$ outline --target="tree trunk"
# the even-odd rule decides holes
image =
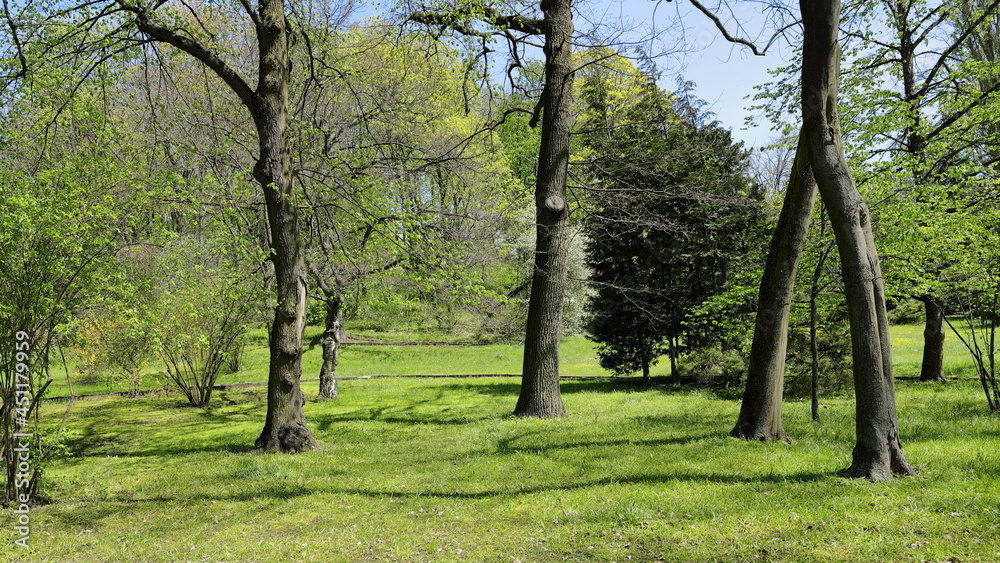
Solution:
[[[944,314],[929,296],[925,296],[918,299],[925,305],[925,312],[924,343],[920,377],[920,381],[937,381],[944,380],[943,372],[944,344],[946,335]]]
[[[820,255],[814,270],[810,292],[810,342],[811,364],[811,412],[813,421],[819,421],[819,362],[818,329],[819,318],[818,309],[818,299],[822,289],[820,285],[824,263],[833,246],[828,246]],[[825,234],[825,228],[821,228],[821,235]],[[825,221],[821,221],[821,227],[825,227]]]
[[[790,440],[782,426],[781,413],[789,318],[797,267],[803,251],[816,199],[816,187],[808,163],[808,151],[801,132],[787,191],[771,242],[759,292],[757,317],[749,361],[748,376],[737,424],[731,432],[732,437],[756,440]]]
[[[681,383],[680,373],[678,368],[677,361],[679,354],[679,343],[676,336],[672,336],[668,338],[668,357],[670,365],[671,384],[676,387],[680,387]]]
[[[842,147],[837,101],[840,53],[837,40],[840,6],[839,0],[800,0],[804,31],[802,80],[803,130],[809,150],[810,162],[822,198],[828,210],[840,253],[851,328],[853,368],[856,399],[856,424],[857,442],[853,452],[853,462],[846,472],[850,476],[878,481],[888,479],[894,474],[914,474],[904,457],[899,437],[893,382],[890,344],[882,275],[870,223],[868,208],[854,185]]]
[[[651,353],[647,342],[643,342],[641,362],[642,360],[642,376],[643,384],[648,386],[650,382],[650,375]]]
[[[559,386],[559,350],[563,297],[566,285],[569,224],[569,210],[566,201],[566,182],[572,121],[572,95],[573,81],[572,42],[573,26],[570,0],[542,0],[541,7],[545,17],[545,82],[541,141],[535,198],[537,219],[535,260],[530,294],[520,395],[513,414],[523,416],[556,417],[565,416]]]
[[[337,398],[338,394],[336,376],[336,369],[339,362],[339,347],[342,339],[343,329],[343,294],[332,292],[326,294],[326,305],[325,328],[322,344],[322,352],[323,362],[319,377],[319,399],[330,399]]]
[[[286,136],[288,113],[288,90],[291,66],[289,51],[290,37],[281,0],[263,0],[259,6],[258,13],[262,23],[257,26],[259,50],[259,82],[253,98],[253,115],[259,138],[260,155],[254,169],[254,176],[263,188],[270,232],[271,260],[274,267],[277,297],[274,318],[269,335],[270,355],[267,410],[264,428],[256,441],[255,448],[267,452],[301,452],[316,448],[316,441],[307,427],[302,410],[304,396],[300,387],[302,346],[306,321],[307,289],[303,249],[301,245],[298,210],[292,193],[291,164]]]
[[[810,296],[810,341],[811,363],[811,413],[813,421],[819,421],[819,361],[818,338],[818,302],[817,304],[818,293],[814,286]]]

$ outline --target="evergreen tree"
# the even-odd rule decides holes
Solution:
[[[597,343],[602,366],[621,374],[641,370],[645,379],[661,354],[670,356],[672,376],[677,377],[677,358],[685,348],[717,342],[725,337],[712,329],[712,322],[694,322],[693,312],[703,302],[726,291],[739,271],[745,270],[750,248],[759,245],[762,216],[759,194],[744,175],[748,154],[718,123],[707,119],[685,83],[676,96],[657,88],[654,76],[638,71],[619,57],[604,58],[604,62],[592,66],[582,78],[583,153],[586,157],[588,214],[583,226],[587,239],[587,258],[595,286],[588,334]]]

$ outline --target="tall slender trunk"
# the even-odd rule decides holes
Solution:
[[[740,414],[731,435],[739,438],[759,440],[790,440],[782,425],[781,414],[789,318],[797,269],[805,244],[816,198],[817,191],[808,162],[808,150],[804,141],[804,132],[800,135],[790,179],[776,228],[771,241],[759,292],[758,309],[749,361],[747,384],[743,396]]]
[[[343,334],[343,304],[344,298],[340,292],[325,292],[326,304],[325,329],[323,334],[322,347],[322,354],[323,362],[319,377],[319,398],[324,399],[332,399],[338,396],[336,376],[336,369],[339,362],[339,348]]]
[[[564,410],[559,387],[559,349],[563,300],[566,283],[569,229],[569,210],[566,201],[566,183],[572,122],[572,93],[573,83],[572,42],[573,26],[570,0],[542,0],[541,7],[545,17],[545,78],[543,116],[535,198],[537,227],[535,257],[528,314],[520,395],[513,414],[524,416],[564,417]]]
[[[857,441],[847,475],[876,481],[890,478],[894,473],[907,475],[914,473],[904,458],[900,441],[896,411],[889,336],[882,274],[872,233],[868,208],[854,185],[842,147],[837,101],[839,77],[840,50],[837,37],[841,3],[837,0],[800,0],[804,31],[802,83],[803,115],[803,133],[808,145],[811,164],[821,196],[828,210],[840,254],[851,328],[853,369],[856,398],[856,425]]]
[[[651,353],[648,342],[644,340],[642,344],[641,357],[643,385],[649,385],[650,381]]]
[[[816,291],[812,291],[810,297],[810,341],[811,363],[811,415],[813,421],[820,421],[819,408],[819,360],[818,337],[818,296]]]
[[[813,421],[819,421],[819,357],[818,334],[819,315],[818,308],[818,298],[823,288],[820,283],[825,262],[833,246],[829,246],[821,252],[814,270],[811,284],[809,305],[810,313],[810,342],[811,364],[811,412]],[[825,235],[825,221],[821,221],[821,236]]]
[[[303,250],[300,238],[299,213],[292,192],[290,153],[287,146],[288,94],[291,66],[289,50],[290,42],[288,26],[282,0],[265,0],[258,7],[259,82],[253,98],[253,114],[259,138],[260,155],[254,169],[254,176],[263,188],[271,239],[271,258],[274,268],[277,298],[273,322],[269,334],[270,355],[267,410],[264,427],[255,444],[256,449],[268,452],[301,452],[316,448],[316,441],[307,427],[302,410],[304,396],[300,387],[302,346],[306,321],[307,285]]]
[[[920,381],[938,381],[944,379],[943,373],[944,343],[946,336],[944,314],[931,297],[924,296],[918,299],[924,304],[925,312],[925,324],[923,333],[924,343],[920,376]]]

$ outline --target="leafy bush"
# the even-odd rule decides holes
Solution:
[[[255,296],[257,285],[224,268],[212,269],[198,268],[177,280],[172,280],[159,298],[160,322],[157,332],[160,354],[170,378],[194,406],[205,407],[209,403],[213,388],[224,365],[238,365],[245,332],[257,313]]]
[[[91,373],[96,375],[98,379],[109,383],[128,387],[132,396],[137,396],[144,381],[144,373],[149,361],[155,357],[156,347],[152,325],[148,319],[142,318],[134,308],[118,311],[103,308],[81,322],[77,331],[73,347],[75,354],[85,362],[80,371],[84,374]]]
[[[690,352],[679,364],[678,368],[683,377],[696,380],[703,384],[728,386],[738,384],[746,370],[746,355],[739,349],[723,349],[719,346],[696,349]]]

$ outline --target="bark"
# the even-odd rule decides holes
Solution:
[[[253,88],[213,50],[174,29],[157,25],[150,17],[159,4],[137,5],[119,4],[122,10],[133,15],[139,32],[154,40],[169,44],[190,55],[221,78],[250,112],[254,121],[259,142],[259,154],[253,172],[264,193],[276,292],[275,314],[269,333],[270,358],[268,384],[268,404],[264,428],[255,443],[255,449],[267,452],[300,452],[315,448],[317,443],[307,428],[302,410],[303,396],[300,387],[302,342],[304,336],[307,288],[298,212],[292,193],[290,152],[287,138],[291,32],[282,0],[261,0],[255,12],[246,2],[247,15],[253,20],[258,44],[258,85]]]
[[[769,250],[759,292],[758,309],[749,361],[747,382],[742,401],[740,414],[731,435],[739,438],[757,440],[790,440],[782,425],[781,414],[789,318],[796,272],[806,241],[817,192],[808,163],[808,151],[801,133],[793,165],[789,184]]]
[[[872,233],[868,208],[854,185],[842,147],[837,101],[840,53],[837,36],[840,11],[839,0],[800,0],[804,30],[802,83],[803,109],[803,131],[809,150],[811,166],[822,198],[828,210],[840,254],[851,328],[853,371],[856,399],[856,425],[857,441],[847,475],[877,481],[891,478],[893,474],[914,474],[903,454],[899,434],[892,374],[891,353],[882,274]]]
[[[647,343],[644,342],[642,352],[642,379],[644,385],[649,385],[650,381],[651,352]]]
[[[569,212],[566,200],[566,184],[572,116],[572,90],[573,86],[572,43],[573,26],[570,0],[543,0],[541,6],[544,16],[545,85],[543,91],[543,117],[535,199],[536,207],[536,248],[527,322],[521,390],[514,414],[523,416],[564,417],[564,410],[559,387],[559,348],[563,299],[566,284],[569,224]]]
[[[940,381],[944,379],[943,373],[944,343],[946,335],[944,314],[930,297],[926,296],[919,299],[925,305],[925,312],[924,343],[920,377],[920,381]]]
[[[343,335],[343,295],[339,293],[326,293],[326,306],[325,327],[322,344],[322,352],[323,362],[319,377],[319,399],[330,399],[337,398],[338,394],[336,376],[336,369],[339,362],[339,348]]]
[[[813,291],[810,297],[810,341],[811,363],[811,415],[813,421],[819,421],[819,360],[818,337],[818,305],[817,301],[818,293]]]
[[[265,0],[260,3],[258,11],[259,81],[253,100],[253,116],[258,133],[260,153],[253,174],[263,188],[271,239],[271,258],[274,268],[277,297],[274,317],[269,336],[270,355],[267,410],[264,427],[255,444],[256,449],[268,452],[301,452],[316,448],[316,441],[307,427],[302,410],[304,396],[300,387],[302,346],[306,321],[307,285],[303,250],[300,238],[299,213],[292,193],[290,153],[287,146],[288,98],[291,64],[289,55],[290,35],[282,0]]]
[[[677,359],[679,355],[679,347],[676,336],[674,336],[669,339],[669,355],[671,377],[673,386],[678,387],[681,385],[680,373],[677,364]]]

